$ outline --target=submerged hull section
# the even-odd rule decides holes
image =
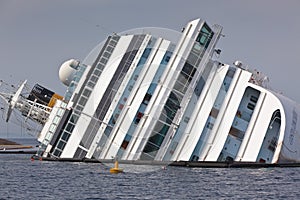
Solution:
[[[198,19],[188,23],[181,33],[162,30],[144,29],[135,33],[116,34],[111,36],[90,54],[86,60],[87,65],[79,64],[70,83],[64,100],[57,100],[48,119],[39,137],[41,144],[39,155],[46,158],[103,159],[162,161],[198,161],[221,162],[226,161],[272,163],[287,161],[300,161],[299,149],[300,145],[297,120],[300,109],[298,105],[264,88],[262,77],[246,69],[239,62],[232,66],[213,60],[214,53],[221,53],[216,50],[216,45],[221,35],[222,27],[218,25],[209,26],[205,21]]]

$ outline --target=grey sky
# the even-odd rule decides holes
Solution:
[[[246,1],[236,0],[195,0],[191,1],[173,0],[154,0],[150,1],[132,0],[113,1],[107,0],[93,0],[88,1],[70,0],[61,1],[57,0],[47,1],[29,0],[25,1],[13,0],[0,0],[0,52],[1,68],[0,79],[12,83],[18,84],[22,80],[28,79],[31,88],[36,82],[58,93],[63,95],[66,89],[58,78],[58,68],[66,59],[75,58],[81,60],[100,42],[113,32],[121,32],[129,29],[148,26],[174,29],[179,31],[189,21],[196,18],[203,18],[210,24],[219,24],[224,27],[223,32],[226,36],[221,39],[218,46],[222,51],[219,61],[231,64],[236,60],[240,60],[251,68],[260,70],[269,77],[271,87],[275,90],[300,103],[300,94],[297,89],[300,84],[299,74],[300,52],[300,42],[299,38],[300,28],[300,1],[294,0],[251,0]],[[7,132],[8,126],[0,122],[0,135]],[[9,131],[19,131],[13,125],[9,125]]]

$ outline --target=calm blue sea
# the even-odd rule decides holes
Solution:
[[[95,163],[79,163],[57,162],[35,161],[30,161],[30,155],[14,155],[0,154],[0,199],[108,199],[300,199],[300,168],[279,168],[257,169],[242,169],[230,168],[224,169],[167,167],[164,169],[160,167],[148,166],[126,165],[119,165],[124,169],[125,173],[121,174],[109,174],[109,166]]]

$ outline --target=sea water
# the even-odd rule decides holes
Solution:
[[[119,165],[125,172],[118,174],[109,174],[109,166],[98,163],[77,163],[67,162],[31,161],[29,155],[0,154],[0,199],[112,199],[300,199],[300,168],[264,168],[258,169],[236,168],[197,168],[148,166],[136,165]]]

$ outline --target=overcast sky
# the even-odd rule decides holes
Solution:
[[[16,85],[27,78],[30,87],[38,83],[60,94],[64,95],[66,89],[59,80],[58,75],[59,66],[66,60],[74,58],[82,61],[95,46],[113,32],[121,32],[129,29],[141,27],[163,27],[180,31],[188,21],[198,18],[203,18],[210,24],[219,24],[223,26],[223,37],[218,44],[218,48],[223,49],[219,61],[231,64],[238,59],[253,69],[258,69],[269,77],[271,87],[275,90],[300,103],[300,94],[297,89],[300,85],[299,73],[300,69],[300,42],[299,38],[300,28],[300,0],[250,0],[246,1],[236,0],[184,0],[153,0],[149,1],[135,0],[89,0],[85,1],[73,0],[53,0],[49,1],[29,0],[24,1],[14,0],[0,0],[0,79]],[[0,122],[0,134],[6,134],[7,130],[17,132],[21,129]]]

